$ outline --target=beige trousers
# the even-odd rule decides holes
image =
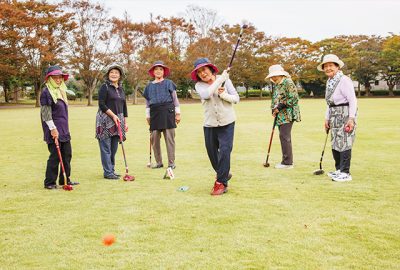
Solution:
[[[158,165],[163,164],[162,160],[161,147],[160,145],[161,133],[163,133],[166,145],[168,158],[168,166],[176,165],[175,164],[175,129],[173,128],[174,129],[157,130],[153,130],[151,134],[151,139],[154,156],[156,161]]]

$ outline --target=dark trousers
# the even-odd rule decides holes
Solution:
[[[47,163],[46,172],[44,183],[45,186],[54,185],[56,184],[57,177],[59,174],[59,184],[64,186],[64,179],[60,164],[56,146],[55,143],[48,144],[48,149],[50,153]],[[59,142],[60,146],[60,150],[65,170],[67,178],[67,181],[70,181],[71,164],[72,154],[72,150],[70,141],[65,142]]]
[[[341,152],[332,149],[333,157],[335,161],[335,166],[336,170],[340,170],[342,172],[346,173],[350,173],[351,153],[351,149]]]
[[[230,158],[233,146],[234,130],[235,122],[221,127],[204,127],[204,131],[205,143],[209,159],[214,169],[217,174],[217,181],[224,184],[226,186],[228,185],[227,180],[230,169]]]
[[[281,164],[288,165],[292,165],[293,163],[292,143],[291,140],[291,132],[293,124],[293,122],[283,124],[279,126],[279,136],[281,145],[282,155],[282,159]]]

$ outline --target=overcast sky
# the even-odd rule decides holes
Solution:
[[[177,0],[100,0],[109,10],[111,16],[121,17],[126,10],[134,22],[141,22],[148,21],[152,12],[154,16],[160,15],[164,17],[177,16],[181,15],[188,5],[195,5],[215,10],[224,22],[232,25],[248,19],[258,30],[270,35],[280,37],[299,37],[312,41],[316,41],[338,35],[362,34],[387,36],[389,31],[400,35],[400,0],[296,0],[203,0],[199,1]]]

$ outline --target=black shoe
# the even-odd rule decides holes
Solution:
[[[155,164],[157,165],[153,165],[152,168],[153,169],[163,168],[163,164]]]
[[[68,180],[67,185],[78,185],[81,183],[77,182],[69,181]]]
[[[113,174],[111,175],[104,176],[105,179],[112,180],[117,180],[120,178],[116,175]]]
[[[115,176],[121,177],[121,174],[114,173]]]
[[[50,189],[48,190],[57,189],[57,185],[53,184],[55,185],[49,185],[43,187],[46,189]]]

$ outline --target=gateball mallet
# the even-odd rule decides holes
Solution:
[[[270,167],[269,161],[268,163],[271,147],[274,134],[274,132],[277,120],[277,116],[275,116],[273,123],[273,125],[270,137],[268,151],[265,163],[263,163],[263,166],[266,167]]]
[[[325,148],[326,147],[327,141],[329,134],[329,129],[327,129],[326,132],[325,142],[324,145],[321,156],[319,165],[319,169],[316,170],[312,173],[315,175],[320,175],[324,174],[324,170],[322,168],[322,164]]]
[[[123,139],[121,127],[119,122],[118,121],[117,128],[118,126],[118,131],[120,139],[120,143],[122,148],[123,155],[125,166],[125,176],[123,178],[124,181],[134,181],[135,179],[135,177],[128,174],[128,164],[127,164],[125,152],[123,143]]]
[[[61,168],[63,175],[64,181],[63,190],[69,191],[73,190],[73,189],[72,185],[68,185],[67,182],[68,181],[67,178],[64,165],[63,162],[61,153],[58,139],[56,137],[55,142],[55,143],[59,159],[59,162],[61,166]]]
[[[148,168],[151,168],[152,160],[152,140],[151,135],[152,133],[150,129],[149,140],[149,161],[147,165]]]

